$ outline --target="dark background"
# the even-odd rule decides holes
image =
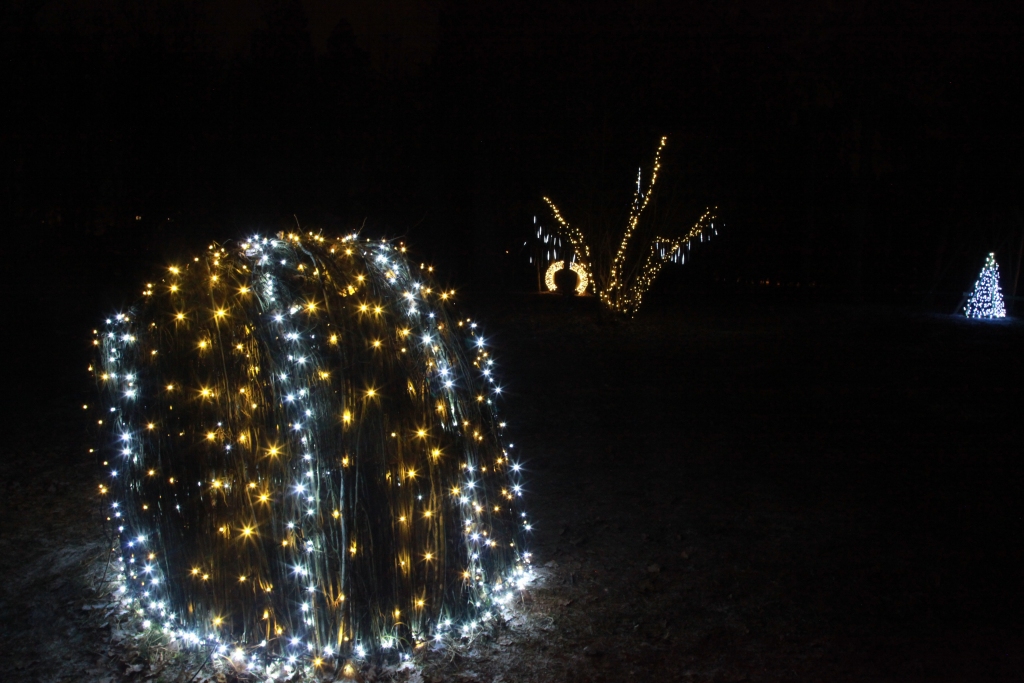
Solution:
[[[341,232],[365,225],[367,235],[402,236],[456,285],[473,292],[529,290],[537,284],[523,247],[548,194],[578,223],[628,207],[637,166],[648,163],[660,134],[670,136],[659,188],[674,194],[695,219],[706,205],[718,205],[723,229],[685,268],[670,269],[660,292],[763,286],[798,288],[830,301],[895,303],[951,312],[991,250],[1002,264],[1004,290],[1015,293],[1024,233],[1021,160],[1021,5],[950,2],[632,3],[529,1],[512,3],[411,0],[338,4],[319,0],[261,0],[250,2],[12,0],[3,5],[2,179],[4,286],[8,306],[6,342],[17,357],[46,359],[36,372],[61,377],[84,358],[71,353],[100,317],[130,301],[166,259],[219,240],[295,226]]]
[[[0,8],[0,196],[6,437],[0,450],[0,494],[13,521],[0,529],[7,589],[0,603],[26,654],[50,647],[53,655],[24,654],[24,680],[59,663],[78,677],[96,653],[70,657],[65,626],[82,591],[57,555],[86,559],[104,547],[78,506],[94,489],[77,405],[93,401],[86,375],[92,329],[108,314],[135,300],[160,267],[213,241],[294,228],[402,237],[487,319],[510,374],[509,401],[531,461],[538,554],[558,562],[537,602],[560,626],[494,658],[495,670],[554,680],[622,680],[645,670],[669,680],[688,666],[723,681],[719,665],[791,680],[1017,680],[1021,666],[1021,423],[1015,401],[1023,375],[1020,323],[986,324],[948,317],[994,250],[1007,294],[1016,293],[1024,235],[1021,79],[1022,2],[647,2],[328,0],[6,0]],[[666,268],[633,326],[599,324],[594,300],[531,296],[537,277],[524,249],[549,195],[573,222],[625,220],[638,165],[648,164],[660,135],[670,136],[658,190],[674,197],[690,224],[709,205],[719,206],[719,235],[684,266]],[[585,644],[606,654],[576,659]]]

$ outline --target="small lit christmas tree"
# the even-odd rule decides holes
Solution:
[[[170,267],[145,286],[139,303],[109,318],[95,336],[96,361],[92,367],[103,398],[99,422],[105,515],[120,540],[122,592],[149,627],[180,643],[214,649],[240,666],[273,680],[326,666],[337,671],[354,659],[388,650],[407,653],[429,641],[469,635],[499,617],[530,575],[523,539],[532,527],[521,507],[521,470],[495,411],[501,391],[494,359],[478,324],[452,313],[452,292],[432,283],[431,269],[409,260],[401,243],[308,235],[256,237],[230,247],[214,244],[201,256]]]
[[[994,257],[994,253],[990,253],[976,282],[973,290],[965,306],[964,313],[967,317],[983,319],[1004,318],[1006,314],[999,281],[999,268]]]

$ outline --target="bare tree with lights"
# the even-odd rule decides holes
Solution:
[[[556,225],[554,237],[566,252],[563,258],[577,265],[581,282],[588,276],[603,306],[614,313],[632,317],[639,310],[644,296],[654,282],[663,266],[669,263],[684,263],[693,241],[703,242],[716,233],[714,209],[708,208],[692,226],[682,234],[667,237],[658,233],[658,221],[650,219],[663,150],[668,138],[662,136],[656,150],[649,178],[644,186],[642,169],[638,170],[636,184],[625,228],[619,239],[614,238],[610,231],[593,228],[585,230],[569,222],[555,203],[549,197],[543,197],[553,215]],[[560,260],[550,266],[549,273],[564,266]]]

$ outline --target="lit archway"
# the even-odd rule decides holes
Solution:
[[[569,269],[577,275],[576,295],[580,295],[584,293],[589,285],[590,279],[585,267],[580,262],[572,262]],[[549,291],[557,291],[555,276],[557,272],[563,269],[564,261],[560,260],[551,263],[545,274],[545,285]]]

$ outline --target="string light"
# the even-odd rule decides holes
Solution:
[[[999,280],[999,267],[992,252],[988,256],[965,306],[964,313],[969,318],[987,319],[1004,318],[1006,315],[1004,303]]]
[[[390,648],[406,652],[425,640],[475,633],[473,625],[508,607],[510,590],[532,577],[521,498],[500,493],[523,490],[522,471],[509,465],[495,408],[501,392],[494,378],[494,362],[475,321],[455,317],[448,304],[454,293],[428,282],[429,268],[413,268],[401,243],[281,233],[275,238],[256,236],[233,249],[212,244],[204,257],[165,270],[175,287],[148,287],[142,301],[95,333],[97,360],[92,366],[103,401],[99,453],[119,465],[105,468],[100,490],[119,540],[124,593],[161,632],[185,645],[236,651],[247,667],[314,667]],[[211,312],[187,317],[184,310]]]
[[[652,197],[661,165],[661,153],[667,143],[667,137],[662,136],[659,141],[646,191],[642,190],[642,173],[638,169],[637,180],[630,212],[624,232],[606,273],[593,272],[594,263],[584,232],[569,224],[553,201],[547,197],[543,198],[551,210],[558,227],[556,236],[545,235],[542,228],[538,228],[537,236],[547,242],[551,237],[553,246],[562,246],[562,238],[569,242],[572,252],[570,268],[578,274],[581,284],[585,273],[595,281],[595,288],[603,305],[614,311],[631,317],[639,310],[644,296],[665,264],[685,262],[684,247],[688,248],[693,240],[703,241],[717,232],[714,226],[716,207],[708,209],[685,234],[675,237],[654,237],[645,247],[638,250],[632,243],[644,212]],[[555,290],[554,273],[561,269],[562,260],[550,265],[545,275],[545,283],[549,290]],[[557,248],[547,255],[554,253],[557,259]],[[583,292],[578,284],[577,293]]]

